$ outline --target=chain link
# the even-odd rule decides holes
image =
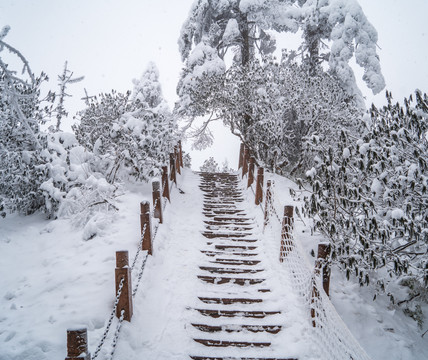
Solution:
[[[116,349],[117,344],[120,331],[124,318],[125,310],[122,310],[121,313],[119,320],[113,339],[112,345],[112,349],[107,359],[112,360],[113,358],[114,353]]]
[[[133,261],[131,268],[131,272],[134,268],[136,263],[139,256],[141,252],[144,238],[147,227],[147,223],[145,223],[143,227],[143,231],[142,232],[140,241],[138,249]]]
[[[113,319],[115,315],[118,304],[121,294],[125,278],[122,278],[120,282],[112,312],[111,312],[109,320],[105,330],[101,339],[92,357],[92,360],[96,359],[106,339],[112,323]]]
[[[132,294],[133,297],[135,297],[136,293],[137,293],[140,282],[144,271],[145,266],[148,256],[149,255],[146,255],[143,261],[139,272],[138,275],[136,284]]]

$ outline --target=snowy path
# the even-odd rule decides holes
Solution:
[[[167,207],[164,224],[160,228],[154,244],[154,255],[148,259],[142,282],[142,287],[134,302],[134,316],[131,323],[124,323],[115,357],[119,359],[193,359],[197,360],[230,359],[280,359],[311,358],[300,355],[308,354],[309,342],[307,325],[298,301],[286,279],[271,267],[261,238],[261,230],[249,213],[251,208],[239,190],[237,176],[201,176],[188,172],[183,177],[180,186],[184,193],[174,192],[171,206]]]

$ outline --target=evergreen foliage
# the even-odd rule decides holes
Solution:
[[[324,144],[322,140],[314,137],[308,145],[317,153],[316,165],[305,174],[311,186],[311,196],[305,199],[305,211],[315,219],[315,228],[330,238],[332,246],[331,258],[345,271],[348,278],[353,274],[357,277],[361,285],[376,281],[380,289],[389,292],[388,284],[392,281],[411,282],[414,293],[427,300],[428,272],[428,163],[428,97],[417,90],[415,96],[405,101],[404,106],[393,103],[391,94],[387,92],[387,105],[381,109],[371,106],[370,115],[365,116],[366,128],[360,138],[344,130],[336,144]],[[390,294],[393,301],[394,294],[392,290]]]

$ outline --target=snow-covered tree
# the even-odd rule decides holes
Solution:
[[[203,172],[216,173],[220,172],[220,169],[218,164],[213,157],[209,157],[209,158],[205,160],[203,164],[200,168],[200,171]]]
[[[301,78],[300,82],[309,82],[308,75],[314,78],[313,82],[327,86],[325,79],[334,78],[336,94],[342,93],[340,105],[344,108],[350,103],[362,106],[361,95],[356,87],[353,73],[348,63],[355,52],[356,62],[365,68],[364,80],[376,94],[385,86],[376,52],[377,33],[367,20],[356,0],[345,1],[339,0],[285,0],[281,1],[249,0],[204,1],[196,0],[182,29],[179,45],[182,58],[186,63],[177,88],[180,99],[176,106],[176,112],[183,117],[188,117],[188,124],[185,128],[190,136],[196,138],[195,147],[202,148],[213,143],[209,127],[210,122],[220,119],[248,146],[257,153],[250,141],[261,126],[272,125],[271,139],[267,139],[264,152],[270,154],[270,158],[259,157],[273,168],[286,166],[290,159],[281,149],[270,149],[275,137],[285,137],[299,148],[301,134],[296,136],[295,130],[303,125],[325,130],[336,125],[324,122],[327,127],[316,127],[321,121],[316,115],[312,116],[313,125],[306,121],[310,106],[301,106],[293,112],[290,108],[295,102],[284,103],[280,97],[285,96],[292,98],[293,94],[279,95],[278,86],[274,76],[267,76],[266,69],[258,65],[259,61],[268,57],[275,49],[274,32],[295,32],[299,29],[303,29],[303,54],[307,54],[298,73]],[[316,92],[307,86],[300,102],[310,101],[312,106],[316,101],[311,99],[311,93],[324,95],[332,89],[318,87]],[[322,43],[332,41],[331,52],[320,54]],[[328,76],[319,64],[323,60],[329,60],[330,70]],[[206,115],[201,125],[195,127],[194,118]],[[234,54],[231,63],[226,56],[228,50]],[[234,87],[230,84],[233,79],[241,84]],[[328,118],[340,119],[336,115]],[[231,107],[235,109],[230,116]],[[271,65],[270,72],[275,71]],[[268,103],[274,104],[270,109]],[[263,138],[258,136],[257,142]],[[290,126],[296,128],[291,131]]]
[[[46,75],[35,77],[29,66],[28,62],[20,52],[3,40],[11,28],[5,26],[0,33],[0,51],[8,51],[21,61],[24,70],[20,77],[0,57],[0,213],[5,216],[4,210],[17,211],[25,214],[29,214],[43,207],[43,196],[39,188],[41,183],[45,180],[47,175],[44,170],[42,155],[46,147],[46,137],[40,130],[40,125],[46,120],[46,114],[40,103],[40,84],[47,79]]]
[[[195,116],[202,116],[210,113],[199,100],[208,97],[214,89],[221,87],[224,74],[226,70],[225,59],[227,53],[233,52],[233,64],[245,67],[254,58],[256,53],[265,56],[272,53],[275,49],[275,41],[271,34],[268,30],[273,28],[278,31],[298,31],[297,22],[286,13],[291,1],[277,0],[257,2],[257,7],[254,1],[234,0],[195,0],[187,19],[183,25],[179,41],[179,46],[182,59],[186,64],[177,88],[180,99],[175,110],[181,115],[189,117],[189,128],[193,123]],[[193,134],[206,139],[205,143],[209,145],[209,134],[208,121]],[[249,114],[245,113],[240,114],[246,124],[250,122]]]
[[[131,177],[141,180],[147,180],[156,173],[167,160],[167,155],[176,135],[174,118],[171,114],[162,96],[157,70],[154,64],[149,64],[141,79],[134,81],[134,90],[130,101],[131,92],[121,94],[114,91],[110,94],[101,94],[99,98],[90,99],[88,108],[80,113],[80,124],[74,127],[78,142],[100,157],[100,165],[109,183],[113,183],[117,177]]]
[[[381,72],[380,62],[376,50],[378,37],[375,28],[368,20],[357,0],[297,0],[300,8],[296,18],[303,32],[303,40],[302,49],[305,55],[305,61],[309,66],[311,74],[324,61],[328,63],[331,70],[346,86],[353,93],[361,93],[356,86],[354,73],[349,64],[350,59],[354,56],[357,64],[364,68],[363,79],[375,95],[385,87],[385,82]],[[327,42],[331,42],[331,46],[327,46]]]
[[[249,62],[245,69],[239,65],[233,65],[222,77],[221,86],[217,80],[206,84],[211,90],[198,99],[198,104],[213,113],[213,117],[221,119],[229,127],[233,134],[239,136],[251,150],[259,165],[276,172],[300,174],[312,159],[314,154],[304,146],[305,139],[315,136],[322,139],[325,144],[334,143],[339,135],[342,127],[356,132],[362,111],[354,97],[348,94],[335,76],[317,69],[315,74],[309,75],[304,66],[292,61],[284,54],[283,62],[279,63],[267,58],[262,61],[256,59]],[[208,143],[210,135],[207,124],[212,121],[209,117],[201,128],[192,133],[198,136],[199,142]],[[249,122],[243,118],[242,113],[247,113]]]
[[[336,145],[323,147],[314,137],[312,147],[317,150],[316,165],[306,174],[312,187],[312,195],[306,199],[306,211],[315,218],[315,227],[330,238],[332,246],[331,258],[345,271],[348,277],[354,274],[362,284],[377,282],[380,288],[390,293],[392,298],[396,296],[389,284],[399,282],[403,284],[412,284],[412,297],[427,300],[428,270],[428,139],[428,97],[417,90],[415,99],[405,100],[405,106],[393,104],[391,94],[387,93],[388,104],[381,109],[372,108],[369,115],[365,115],[366,131],[359,139],[343,131]]]

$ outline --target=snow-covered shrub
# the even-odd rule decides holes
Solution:
[[[183,165],[185,168],[189,168],[190,170],[191,166],[191,159],[192,161],[190,154],[184,151],[183,152]]]
[[[200,171],[203,172],[217,173],[220,172],[220,169],[218,164],[213,157],[209,157],[209,158],[205,160],[203,164],[200,168]]]
[[[139,81],[134,81],[134,92],[130,101],[130,92],[123,94],[114,91],[109,94],[102,94],[97,98],[91,99],[87,108],[79,113],[80,124],[72,127],[80,144],[99,157],[99,171],[103,173],[109,183],[113,183],[118,179],[125,179],[129,177],[140,180],[147,180],[156,173],[161,166],[166,163],[168,154],[175,137],[175,121],[162,97],[156,68],[151,63]]]
[[[305,209],[315,220],[315,227],[330,238],[332,246],[331,258],[345,271],[348,278],[354,273],[361,285],[376,282],[381,290],[386,290],[393,298],[394,294],[388,286],[391,280],[412,279],[417,297],[428,299],[426,290],[428,285],[428,142],[427,138],[428,126],[428,97],[417,90],[415,99],[405,100],[404,107],[399,104],[393,104],[391,95],[387,93],[387,105],[380,109],[374,107],[364,118],[367,127],[365,133],[358,139],[343,131],[335,146],[323,147],[318,138],[313,138],[312,147],[317,153],[314,167],[306,174],[312,189],[312,195],[306,199]]]
[[[70,218],[76,228],[84,228],[83,236],[85,240],[89,239],[100,233],[105,226],[112,221],[112,217],[117,209],[115,205],[115,197],[121,192],[120,185],[109,184],[102,173],[97,171],[99,158],[79,144],[73,133],[55,132],[49,134],[47,138],[47,148],[42,155],[45,163],[43,167],[48,179],[41,184],[40,189],[45,199],[45,211],[50,217]]]
[[[41,133],[40,126],[46,118],[46,111],[40,106],[40,84],[47,79],[46,75],[35,77],[31,70],[27,61],[20,52],[5,42],[4,38],[10,29],[6,27],[0,32],[0,52],[6,50],[17,57],[22,63],[24,71],[20,78],[0,57],[0,212],[2,216],[6,215],[5,210],[29,214],[39,210],[43,205],[44,199],[39,188],[41,183],[46,180],[46,173],[43,167],[43,160],[41,155],[46,146],[45,134]]]

